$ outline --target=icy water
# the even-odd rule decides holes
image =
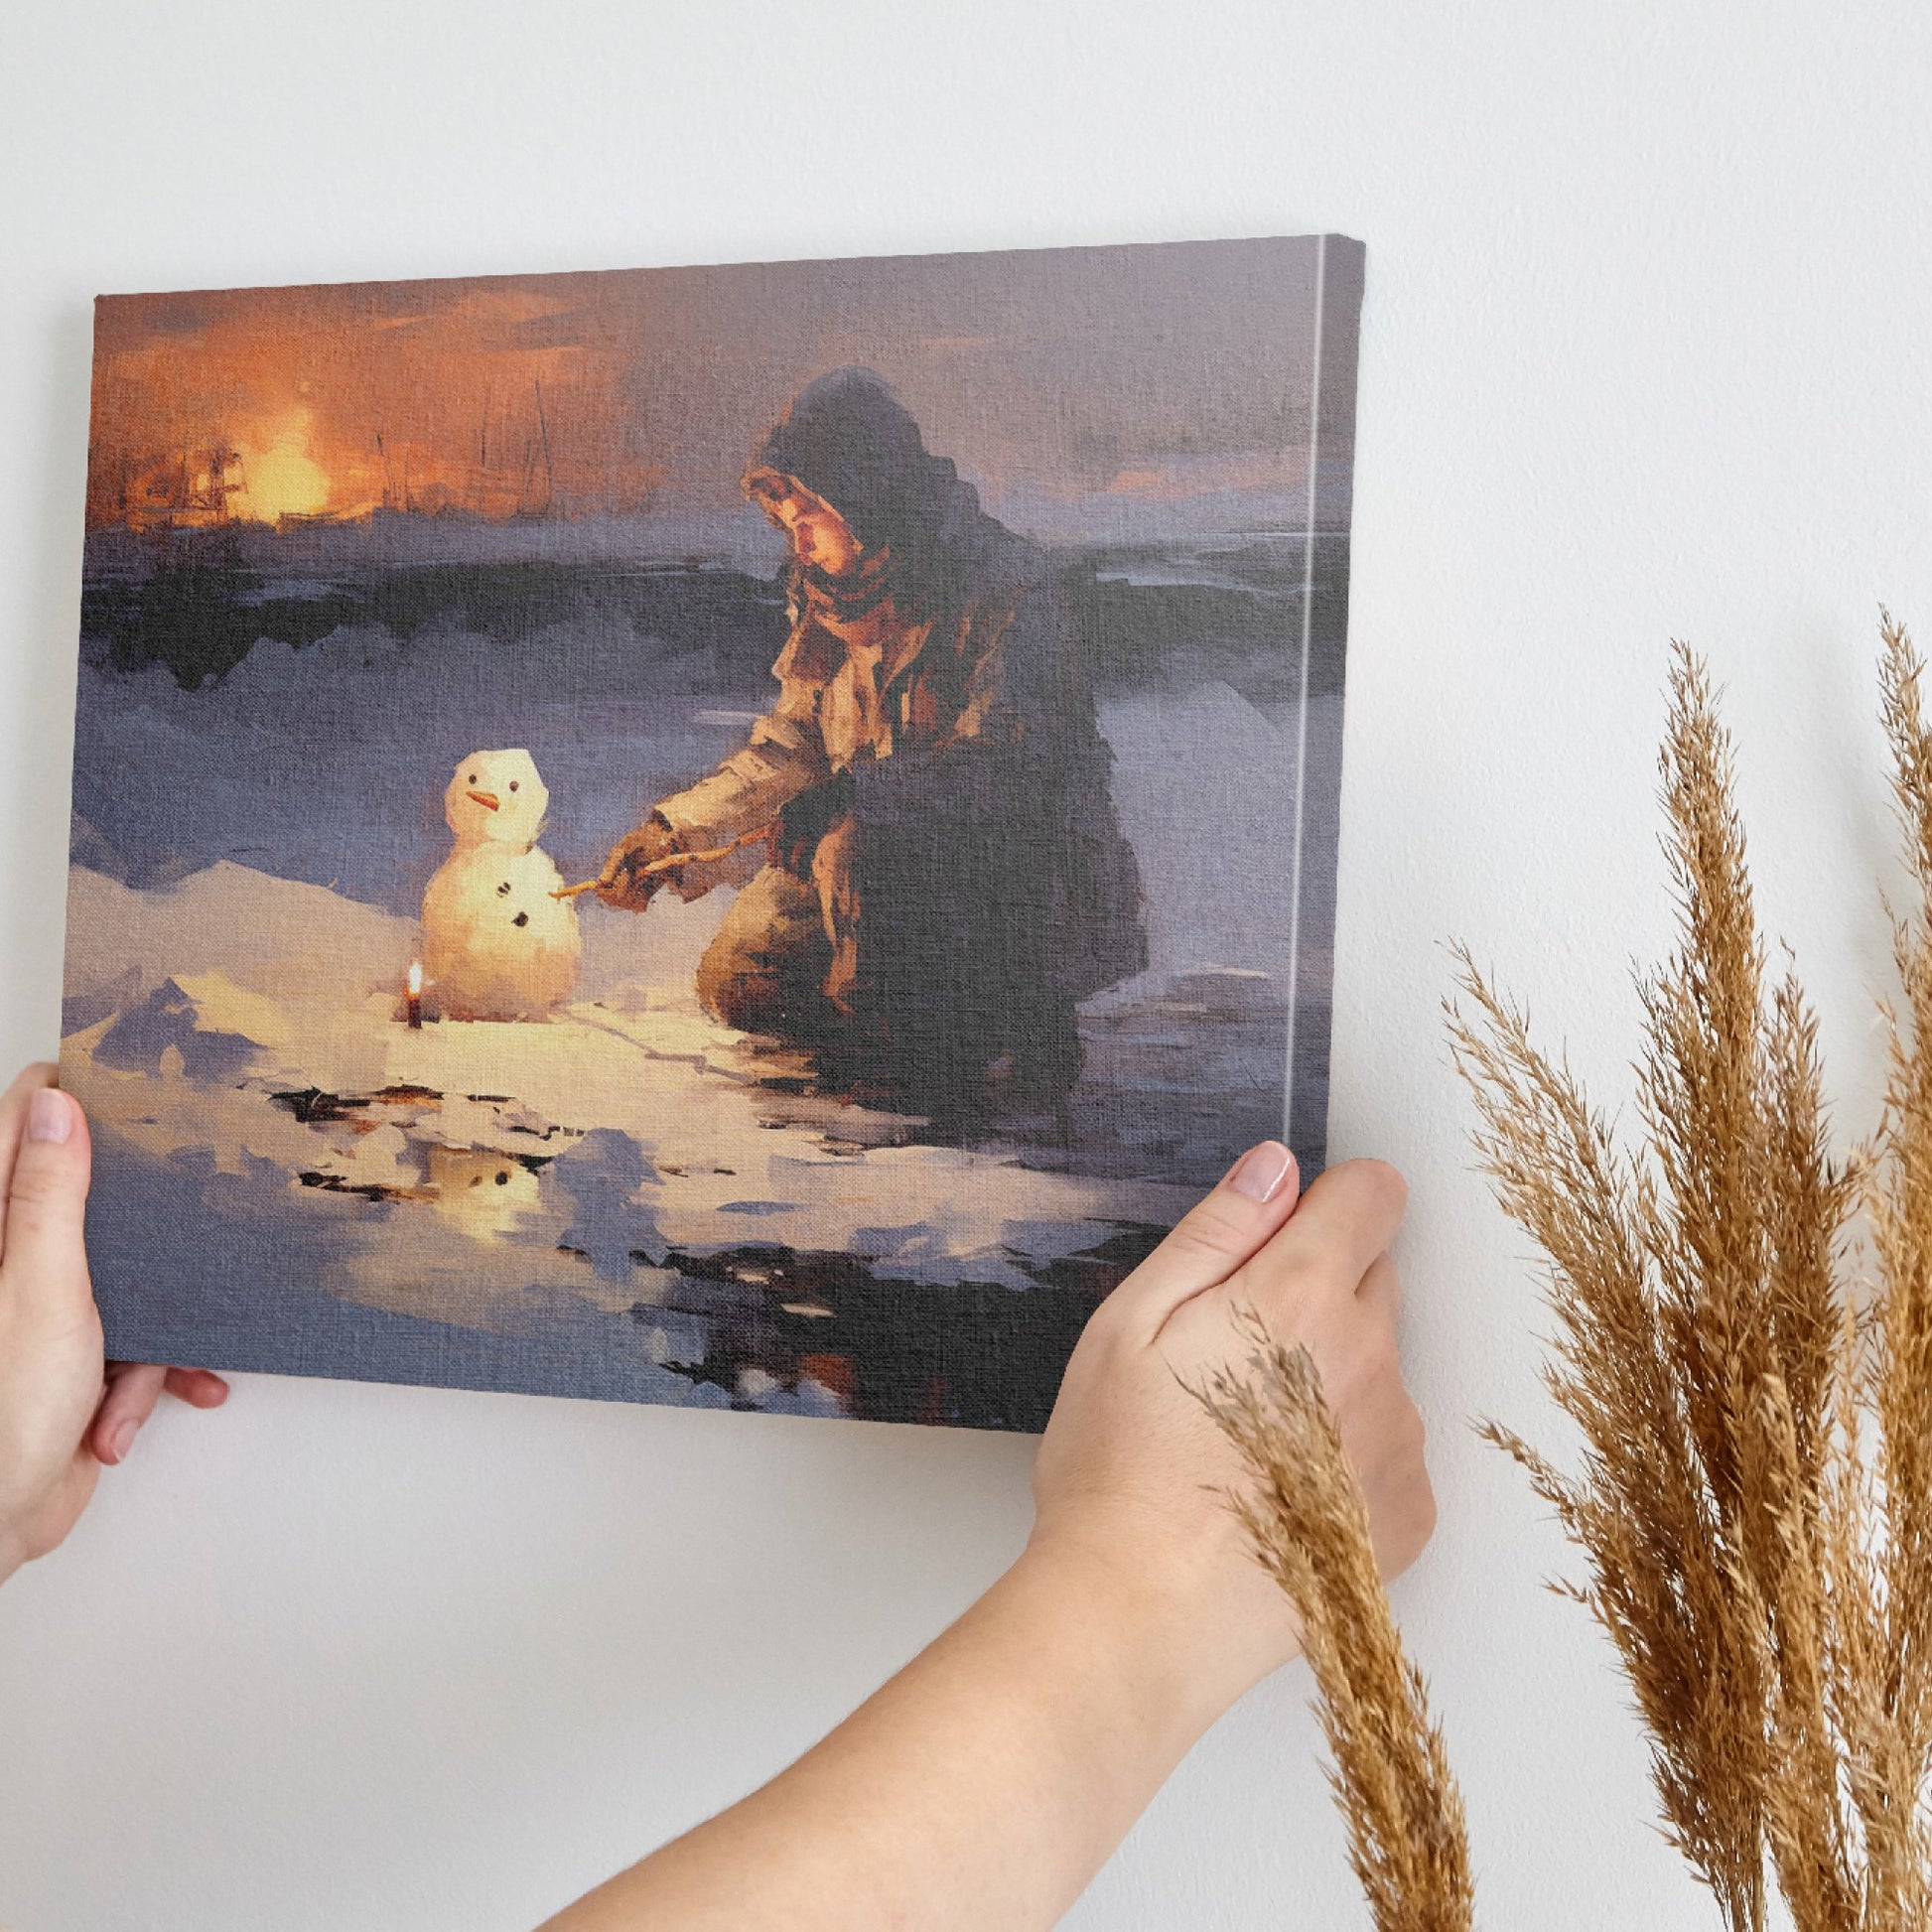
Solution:
[[[587,974],[577,1003],[549,1025],[403,1027],[396,998],[422,888],[448,848],[438,800],[457,759],[493,744],[530,748],[553,798],[543,846],[577,877],[655,799],[733,750],[765,700],[781,620],[765,583],[724,566],[405,568],[280,574],[218,557],[168,573],[110,558],[89,577],[78,744],[66,1074],[103,1124],[95,1234],[114,1344],[125,1352],[225,1365],[1002,1428],[1039,1428],[1090,1308],[1243,1145],[1282,1128],[1292,989],[1300,1053],[1298,1151],[1317,1166],[1325,1089],[1328,917],[1318,813],[1294,987],[1283,849],[1304,723],[1287,640],[1299,637],[1299,541],[1153,557],[1102,557],[1092,629],[1105,651],[1100,723],[1115,752],[1114,799],[1147,887],[1151,971],[1088,1004],[1083,1076],[1058,1116],[998,1115],[941,1130],[814,1089],[810,1067],[713,1025],[696,1009],[689,973],[728,896],[631,916],[586,906]],[[1318,759],[1339,744],[1338,642],[1317,631],[1309,732]]]

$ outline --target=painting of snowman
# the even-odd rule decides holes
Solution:
[[[519,749],[476,752],[459,764],[445,791],[444,808],[454,847],[425,892],[422,910],[426,1005],[448,1020],[541,1020],[570,998],[581,966],[582,946],[575,906],[558,893],[564,883],[553,861],[536,845],[548,806],[548,793],[528,751]]]
[[[1324,1154],[1361,247],[1343,236],[105,296],[94,315],[61,1066],[93,1128],[89,1251],[110,1352],[119,1358],[962,1427],[1037,1430],[1091,1311],[1246,1146],[1279,1135],[1313,1175]]]

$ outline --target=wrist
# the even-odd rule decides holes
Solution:
[[[1036,1531],[1005,1580],[1043,1624],[1071,1631],[1084,1665],[1117,1684],[1144,1724],[1171,1743],[1175,1761],[1265,1673],[1287,1657],[1273,1653],[1265,1663],[1255,1663],[1253,1643],[1230,1640],[1227,1618],[1211,1592],[1157,1563],[1142,1565],[1132,1556],[1071,1533]]]

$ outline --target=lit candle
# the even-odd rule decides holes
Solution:
[[[408,969],[406,985],[406,1010],[408,1027],[412,1030],[422,1030],[422,967],[420,961],[412,961]]]

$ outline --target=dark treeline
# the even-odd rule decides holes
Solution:
[[[343,629],[379,628],[405,644],[432,623],[487,635],[509,651],[561,626],[636,638],[639,670],[677,658],[720,697],[761,696],[786,625],[773,583],[720,565],[503,561],[387,565],[300,583],[263,571],[232,550],[207,546],[141,573],[90,571],[83,585],[81,630],[94,660],[121,672],[162,664],[186,691],[221,681],[262,638],[303,649]],[[1213,552],[1189,582],[1168,553],[1102,548],[1067,554],[1065,580],[1100,693],[1146,690],[1178,675],[1220,678],[1260,705],[1294,698],[1302,642],[1301,556],[1292,546],[1258,545]],[[1327,535],[1317,551],[1313,621],[1311,627],[1311,690],[1317,695],[1339,691],[1346,618],[1347,540]]]

